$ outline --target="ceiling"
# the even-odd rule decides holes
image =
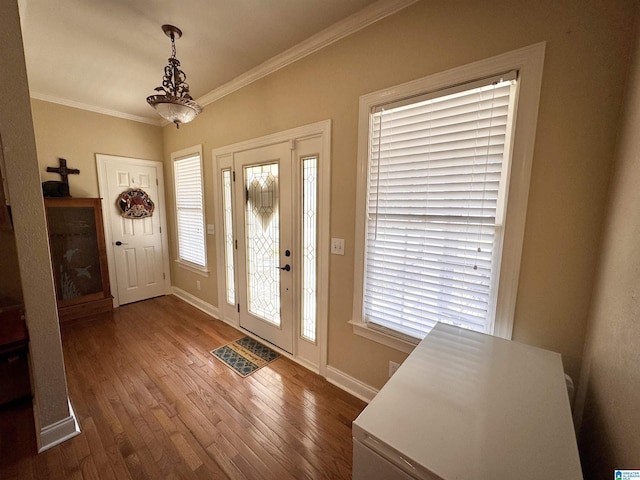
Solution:
[[[416,0],[103,0],[18,0],[20,11],[28,77],[31,97],[160,125],[159,117],[145,101],[162,82],[163,70],[171,53],[170,39],[160,29],[166,23],[180,27],[184,34],[176,43],[177,56],[186,74],[193,98],[204,104],[222,95],[232,80],[255,78],[266,66],[283,65],[328,43],[402,8]]]

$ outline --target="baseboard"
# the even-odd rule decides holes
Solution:
[[[69,401],[69,416],[53,424],[44,427],[40,429],[40,434],[38,444],[38,453],[41,453],[79,434],[80,432],[80,427],[78,423],[73,409]]]
[[[308,370],[316,374],[320,375],[320,371],[318,366],[314,364],[303,358],[298,358],[291,356],[289,356],[290,359]]]
[[[327,366],[325,370],[326,375],[323,375],[326,380],[350,394],[368,403],[371,401],[378,391],[372,387],[331,366]],[[259,338],[220,317],[218,308],[175,286],[171,288],[174,295],[209,315],[228,324],[244,334],[247,334],[257,340],[259,340]],[[278,352],[307,369],[315,373],[322,374],[316,366],[302,359],[296,358],[287,353],[275,348]]]
[[[326,371],[326,380],[354,396],[368,403],[373,399],[378,392],[378,390],[331,366],[327,366]]]
[[[177,287],[173,286],[172,288],[172,292],[174,295],[188,303],[202,311],[217,319],[220,319],[219,314],[219,310],[218,308],[191,294]]]

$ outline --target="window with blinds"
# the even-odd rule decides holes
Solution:
[[[505,194],[516,72],[506,74],[373,107],[370,114],[363,299],[364,322],[413,338],[423,338],[438,321],[489,333],[495,308]]]
[[[176,206],[178,254],[178,260],[204,269],[207,264],[204,219],[201,157],[200,153],[196,153],[174,159],[175,202]]]

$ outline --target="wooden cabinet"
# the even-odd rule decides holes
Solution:
[[[22,310],[22,305],[9,297],[0,296],[0,386],[0,408],[4,408],[23,400],[31,398],[31,389],[28,362],[28,334]]]
[[[97,198],[45,198],[45,203],[51,255],[60,320],[64,321],[76,319],[103,312],[112,310],[113,306],[110,290],[101,206],[101,200]]]

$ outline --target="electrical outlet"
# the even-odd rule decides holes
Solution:
[[[200,290],[201,289],[201,285],[200,280],[197,280],[196,283],[197,290]]]
[[[400,366],[400,364],[392,361],[389,361],[389,378],[397,371]]]

